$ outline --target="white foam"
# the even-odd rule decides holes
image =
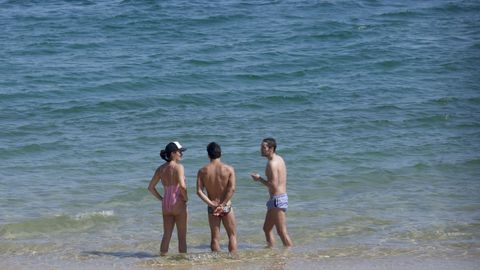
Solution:
[[[104,210],[102,211],[98,211],[92,212],[82,213],[75,215],[74,219],[77,220],[81,220],[90,218],[98,216],[105,217],[109,217],[114,216],[114,211],[112,210]]]

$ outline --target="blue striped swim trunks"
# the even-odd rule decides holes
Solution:
[[[275,208],[278,208],[283,210],[286,211],[288,207],[288,196],[285,192],[285,194],[275,195],[270,197],[266,204],[268,210]]]

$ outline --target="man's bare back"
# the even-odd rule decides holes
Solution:
[[[229,238],[229,252],[235,252],[237,248],[236,231],[236,225],[234,212],[231,206],[231,199],[235,191],[236,183],[234,168],[220,161],[221,149],[219,145],[213,142],[208,145],[207,150],[210,162],[199,170],[197,176],[197,194],[208,206],[208,216],[211,233],[211,251],[220,251],[220,225],[222,221]],[[204,191],[206,189],[206,195]]]
[[[199,178],[201,179],[203,187],[206,189],[208,198],[212,203],[207,202],[208,205],[212,207],[216,204],[220,205],[222,203],[228,203],[231,197],[225,202],[225,198],[227,194],[227,189],[233,185],[231,179],[234,178],[234,171],[232,167],[223,163],[220,160],[216,159],[211,162],[203,167],[199,172]]]

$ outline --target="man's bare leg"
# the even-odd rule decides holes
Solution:
[[[275,216],[273,210],[272,212],[273,208],[272,210],[268,210],[266,216],[263,228],[265,234],[267,245],[270,248],[274,246],[275,242],[274,238],[273,231],[272,231],[275,224]]]
[[[279,235],[283,243],[284,247],[290,247],[293,245],[287,231],[286,220],[286,212],[282,210],[277,208],[271,210],[273,213],[275,217],[275,226],[277,230],[278,235]]]
[[[208,216],[209,219],[209,223],[211,231],[211,251],[216,252],[220,251],[220,228],[221,218],[217,217],[210,214]]]
[[[223,224],[227,233],[229,240],[229,244],[228,249],[229,247],[229,252],[236,252],[237,250],[236,228],[235,216],[232,209],[230,213],[223,217],[222,218]]]

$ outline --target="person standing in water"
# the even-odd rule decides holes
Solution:
[[[215,252],[220,251],[220,224],[223,223],[229,239],[229,243],[228,248],[230,252],[237,252],[236,226],[235,217],[231,203],[231,199],[236,187],[236,179],[234,169],[230,166],[221,162],[221,148],[217,143],[212,142],[207,146],[207,150],[210,162],[199,170],[197,176],[197,195],[207,204],[208,218],[211,231],[211,250]],[[206,189],[207,194],[204,193],[204,189]]]
[[[188,198],[183,165],[179,163],[182,158],[183,153],[186,149],[181,146],[179,142],[171,142],[166,145],[165,150],[161,150],[160,155],[166,162],[157,168],[149,184],[148,189],[156,198],[162,202],[162,209],[164,233],[162,239],[160,250],[160,255],[163,256],[167,254],[173,230],[175,226],[177,227],[178,245],[179,253],[187,253],[186,237],[187,229],[187,204]],[[156,188],[160,180],[164,190],[164,196],[160,195]]]
[[[281,239],[285,247],[291,247],[293,244],[287,232],[286,219],[286,213],[288,206],[288,197],[286,192],[287,172],[286,166],[283,158],[276,153],[276,141],[272,138],[264,138],[261,144],[261,155],[267,158],[268,161],[265,172],[267,179],[263,179],[258,173],[252,173],[251,176],[253,180],[261,183],[267,187],[270,197],[266,204],[267,208],[267,212],[263,228],[265,235],[268,247],[274,247],[274,236],[272,230],[275,225],[277,232]]]

